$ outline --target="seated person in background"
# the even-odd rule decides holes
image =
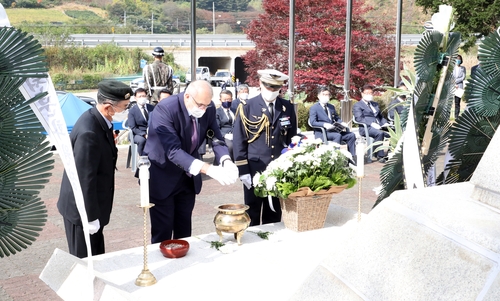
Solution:
[[[148,103],[147,94],[145,90],[139,87],[134,94],[137,105],[133,106],[129,111],[128,118],[128,124],[129,128],[134,134],[133,142],[137,144],[138,155],[142,156],[147,137],[147,131],[148,127],[149,115],[153,110],[154,106]]]
[[[378,103],[373,101],[373,87],[369,85],[364,85],[362,89],[362,99],[353,105],[353,117],[356,122],[367,125],[369,137],[373,138],[375,142],[384,140],[384,137],[388,137],[390,136],[388,132],[382,130],[383,126],[386,129],[389,125],[388,121],[382,116]],[[384,163],[386,162],[384,150],[379,150],[376,155],[379,162]],[[365,131],[363,126],[359,126],[359,133],[361,136],[365,136]]]
[[[322,127],[326,129],[327,139],[328,141],[332,141],[340,145],[342,141],[346,142],[349,151],[353,157],[354,161],[356,160],[356,148],[355,143],[356,139],[356,135],[349,131],[348,125],[339,118],[333,105],[328,103],[330,99],[331,95],[327,87],[321,86],[317,89],[318,97],[318,102],[311,106],[309,113],[309,120],[311,125],[315,127]],[[315,138],[323,138],[322,131],[314,128]]]
[[[225,139],[225,142],[228,148],[231,159],[234,161],[233,152],[233,133],[234,113],[231,109],[232,101],[233,96],[231,91],[227,90],[222,90],[220,94],[220,98],[221,106],[217,108],[216,113],[216,120],[219,126],[222,135]]]
[[[249,86],[245,84],[239,84],[237,88],[237,98],[232,102],[231,106],[231,110],[235,113],[237,108],[241,101],[242,100],[246,101],[249,97]]]
[[[389,120],[393,121],[394,119],[394,112],[397,112],[400,117],[402,115],[401,114],[404,109],[405,108],[403,104],[406,100],[406,95],[401,92],[390,102],[388,109],[388,114]],[[407,90],[406,86],[403,84],[401,84],[397,87],[402,90]]]
[[[159,102],[164,99],[172,95],[173,95],[172,91],[168,89],[162,89],[160,92]]]

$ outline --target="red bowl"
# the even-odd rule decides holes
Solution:
[[[160,243],[160,250],[163,255],[164,256],[168,258],[179,258],[185,256],[189,249],[189,244],[187,241],[183,240],[173,239],[175,240],[166,240]]]

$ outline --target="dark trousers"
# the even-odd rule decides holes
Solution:
[[[142,156],[146,141],[146,138],[142,136],[138,135],[134,135],[134,143],[138,144],[137,145],[137,149],[139,156]]]
[[[67,240],[68,243],[69,253],[79,258],[83,258],[88,257],[88,255],[84,237],[83,226],[76,225],[64,218],[64,223]],[[105,254],[105,248],[103,232],[103,226],[94,234],[90,236],[90,240],[92,256],[93,255]]]
[[[460,98],[456,96],[454,97],[455,109],[455,113],[454,111],[455,116],[455,120],[459,117],[460,109],[461,98]]]
[[[386,138],[390,137],[389,133],[385,131],[376,129],[370,126],[368,129],[369,137],[372,137],[374,140],[374,142],[381,141],[383,141],[385,137]],[[385,153],[384,150],[379,150],[376,154],[376,158],[381,158],[385,157]],[[359,132],[361,136],[365,136],[364,126],[363,128],[362,125],[359,129]]]
[[[355,155],[356,157],[356,148],[355,144],[356,140],[356,136],[354,133],[350,132],[344,132],[340,133],[336,132],[327,132],[327,139],[328,141],[332,141],[340,145],[342,141],[346,142],[348,150],[354,158]]]
[[[278,198],[273,197],[272,199],[274,208],[276,212],[273,212],[270,208],[269,203],[267,197],[263,198],[255,196],[254,192],[254,188],[248,189],[244,185],[244,196],[245,204],[250,207],[247,211],[250,217],[251,221],[250,226],[279,222],[281,221],[281,215],[282,215],[280,203]],[[262,220],[261,217],[261,212],[262,214]]]
[[[185,174],[183,174],[182,179],[179,180],[173,194],[164,199],[156,199],[150,196],[150,202],[156,204],[150,210],[152,243],[158,243],[165,240],[182,238],[191,236],[192,226],[192,212],[194,208],[195,200],[194,183],[193,179]]]

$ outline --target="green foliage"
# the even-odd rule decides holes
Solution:
[[[18,0],[16,1],[15,2],[15,7],[20,8],[44,8],[44,6],[41,1],[40,3],[36,0]]]
[[[93,12],[91,11],[90,11],[69,10],[65,11],[66,15],[73,18],[78,19],[84,20],[88,22],[88,21],[92,21],[93,22],[97,20],[101,20],[101,18]]]
[[[78,70],[80,73],[85,72],[96,72],[112,74],[135,74],[141,71],[139,63],[141,59],[148,59],[152,58],[139,48],[129,49],[117,46],[111,43],[104,43],[92,48],[71,46],[72,47],[47,47],[45,51],[47,59],[47,63],[51,71],[69,71]],[[172,54],[166,54],[166,63],[173,59]]]
[[[298,103],[300,104],[297,104],[297,112],[298,128],[299,128],[303,131],[311,130],[308,125],[309,113],[310,105],[302,103]]]

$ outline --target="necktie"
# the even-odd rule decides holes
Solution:
[[[377,124],[380,124],[380,122],[378,118],[377,117],[377,112],[375,108],[374,107],[371,102],[368,102],[369,106],[371,109],[375,117],[375,120]]]
[[[192,130],[191,145],[190,154],[194,152],[194,151],[197,147],[198,141],[198,135],[197,122],[195,117],[191,116],[192,124]]]
[[[233,119],[231,115],[231,113],[229,109],[226,110],[226,111],[228,118],[230,124],[232,125],[233,123]]]
[[[329,113],[326,104],[324,107],[324,110],[328,118],[330,119]]]
[[[274,103],[269,103],[269,110],[271,121],[272,122],[274,118]]]
[[[143,110],[144,116],[146,120],[147,122],[149,118],[149,116],[146,106],[143,106]]]

